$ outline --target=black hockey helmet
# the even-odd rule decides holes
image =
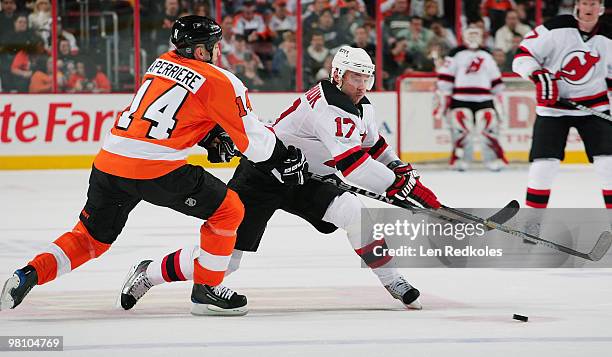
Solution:
[[[177,49],[177,51],[181,56],[189,58],[194,58],[195,45],[203,44],[210,55],[212,60],[212,52],[215,44],[222,39],[222,29],[214,20],[205,16],[187,15],[176,20],[172,28],[171,41]]]

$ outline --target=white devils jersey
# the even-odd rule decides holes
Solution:
[[[601,112],[610,110],[610,101],[608,95],[612,80],[612,44],[609,24],[600,22],[590,35],[579,32],[577,20],[571,15],[562,15],[553,18],[533,30],[525,36],[514,58],[512,70],[526,79],[536,70],[543,68],[547,69],[554,77],[558,78],[559,97],[571,100]],[[537,106],[536,113],[542,116],[582,116],[590,114],[580,110],[570,109],[557,103],[553,106]]]
[[[379,133],[375,119],[373,105],[364,97],[358,105],[353,104],[350,98],[329,81],[325,80],[317,84],[296,100],[293,105],[281,114],[274,124],[273,129],[277,136],[286,146],[293,145],[301,149],[309,164],[309,171],[317,174],[326,175],[334,173],[339,170],[349,180],[362,187],[377,193],[384,193],[394,180],[396,175],[385,165],[398,158]]]
[[[462,101],[475,102],[482,102],[492,100],[494,96],[503,90],[504,86],[501,77],[500,71],[492,56],[486,51],[482,49],[471,50],[464,46],[460,46],[452,50],[446,58],[444,64],[438,72],[438,89],[443,93],[447,95],[451,95],[453,99]]]

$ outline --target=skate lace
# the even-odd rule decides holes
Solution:
[[[131,295],[138,300],[139,299],[150,289],[153,285],[148,278],[145,273],[140,273],[136,278],[130,292]]]
[[[395,294],[399,296],[404,296],[402,295],[413,287],[405,280],[406,279],[401,278],[399,279],[398,279],[388,286],[388,289],[393,293],[391,294]]]
[[[233,290],[229,288],[222,285],[218,285],[213,288],[214,293],[224,299],[230,299],[234,292]]]

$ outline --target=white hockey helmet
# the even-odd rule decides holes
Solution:
[[[466,47],[471,49],[475,49],[479,48],[482,44],[483,40],[483,33],[481,29],[477,27],[469,27],[463,31],[463,41]]]
[[[581,21],[583,21],[579,19],[578,8],[578,4],[580,0],[575,0],[574,4],[573,15],[576,20]],[[605,1],[603,0],[599,0],[600,4],[599,16],[602,16],[605,12]],[[597,22],[597,19],[596,21],[593,22]]]
[[[364,49],[347,46],[342,46],[335,55],[332,61],[332,69],[330,78],[333,82],[334,75],[336,72],[341,79],[346,71],[351,71],[357,73],[362,73],[370,76],[366,85],[368,90],[371,90],[374,83],[374,75],[375,67],[370,57]]]

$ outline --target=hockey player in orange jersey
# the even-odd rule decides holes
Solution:
[[[222,39],[221,27],[210,18],[198,16],[186,16],[177,20],[173,27],[171,40],[177,49],[163,54],[150,65],[130,106],[121,112],[94,161],[90,177],[86,203],[74,228],[57,239],[42,253],[38,255],[6,281],[0,297],[0,309],[15,308],[35,285],[42,285],[105,253],[123,229],[131,210],[142,200],[205,220],[200,230],[200,251],[194,262],[194,284],[191,297],[193,314],[241,315],[247,312],[247,299],[221,284],[235,244],[237,229],[244,215],[244,208],[237,194],[218,179],[200,167],[187,164],[186,159],[190,148],[197,144],[207,148],[210,162],[229,161],[234,154],[234,143],[242,153],[262,169],[276,172],[277,179],[287,184],[302,184],[307,165],[301,151],[292,147],[286,148],[273,132],[262,124],[251,110],[246,87],[231,73],[213,65],[220,54],[218,42]]]

